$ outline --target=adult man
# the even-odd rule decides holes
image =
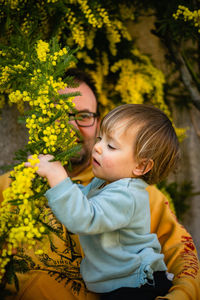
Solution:
[[[50,225],[55,229],[59,231],[59,235],[51,234],[50,240],[46,241],[46,247],[45,254],[37,256],[25,249],[18,251],[16,258],[24,262],[25,265],[30,271],[24,274],[18,274],[20,289],[16,295],[7,298],[7,299],[24,300],[34,300],[38,299],[43,300],[57,300],[64,299],[71,300],[75,299],[86,300],[97,300],[99,296],[86,291],[79,272],[79,267],[83,254],[77,236],[67,231],[55,218],[49,210]],[[199,265],[196,250],[191,237],[181,225],[177,223],[175,216],[171,213],[166,198],[155,187],[151,186],[148,190],[150,198],[151,216],[152,222],[151,227],[151,231],[157,233],[169,272],[175,275],[172,289],[165,299],[181,300],[200,299],[200,289],[199,282],[200,278]],[[79,113],[78,118],[81,114],[83,122],[78,119],[69,121],[79,130],[83,140],[83,146],[78,157],[71,160],[72,166],[70,173],[71,178],[83,184],[89,183],[93,177],[90,164],[90,154],[95,140],[99,122],[96,96],[93,92],[94,88],[87,76],[79,72],[72,70],[66,75],[73,75],[80,85],[76,89],[67,88],[59,92],[62,93],[80,91],[81,95],[75,98],[74,102]],[[0,181],[0,190],[5,189],[9,183],[8,174],[4,174]],[[7,287],[11,290],[14,290],[12,285]]]

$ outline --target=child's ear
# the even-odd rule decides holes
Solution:
[[[152,159],[143,159],[141,160],[139,161],[141,162],[138,162],[132,171],[133,175],[137,176],[141,176],[147,173],[148,172],[153,168],[154,162]]]

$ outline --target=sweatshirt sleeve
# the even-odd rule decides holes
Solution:
[[[47,197],[49,205],[58,219],[66,228],[74,233],[83,234],[98,234],[107,231],[112,231],[128,224],[133,213],[134,207],[133,202],[133,198],[130,194],[129,190],[125,187],[123,188],[116,185],[111,189],[107,188],[102,191],[96,196],[95,195],[89,199],[86,196],[84,190],[80,190],[76,184],[73,184],[69,178],[67,178],[57,185],[47,191],[45,195]]]
[[[195,246],[191,236],[181,224],[177,221],[176,217],[171,210],[167,199],[156,187],[150,186],[147,189],[150,198],[151,220],[151,232],[156,233],[160,242],[165,259],[166,264],[169,272],[174,274],[173,286],[165,297],[157,297],[156,299],[185,300],[200,299],[200,279],[199,260]]]

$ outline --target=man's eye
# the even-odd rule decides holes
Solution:
[[[108,148],[112,150],[115,150],[116,148],[109,144],[108,143]]]
[[[86,113],[79,113],[81,114],[77,114],[77,117],[81,119],[86,119],[91,118],[91,115]]]

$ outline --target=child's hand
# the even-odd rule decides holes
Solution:
[[[57,162],[50,162],[55,158],[53,156],[48,154],[46,155],[38,154],[39,163],[34,164],[34,165],[29,162],[27,162],[26,161],[25,166],[30,167],[38,167],[37,174],[42,177],[47,177],[51,170],[55,165],[55,164],[58,165],[61,163]],[[34,159],[33,158],[31,154],[28,158],[28,160]]]
[[[48,154],[46,155],[41,154],[38,156],[39,162],[40,163],[35,164],[34,167],[38,167],[37,174],[42,177],[46,177],[49,183],[50,187],[52,187],[56,185],[66,178],[68,177],[68,175],[66,171],[62,165],[59,161],[50,161],[54,158],[53,156]],[[31,163],[30,162],[26,162],[25,165],[27,167],[32,167]],[[27,157],[30,159],[32,156]]]

